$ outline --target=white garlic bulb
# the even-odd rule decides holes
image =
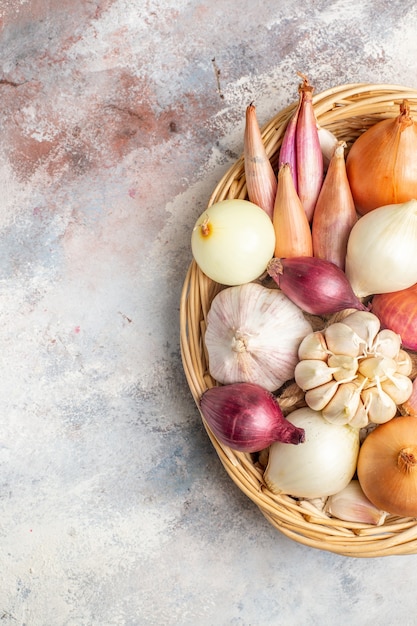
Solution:
[[[310,408],[321,411],[324,418],[330,422],[340,424],[349,424],[358,428],[366,427],[369,423],[380,424],[390,420],[397,414],[397,406],[406,401],[412,393],[412,382],[408,375],[411,373],[411,359],[407,352],[401,349],[401,337],[389,329],[380,329],[379,318],[368,311],[355,311],[341,321],[329,325],[324,331],[312,333],[318,337],[308,336],[303,340],[299,354],[299,362],[294,369],[295,380],[299,387],[305,391],[305,401]],[[320,353],[316,350],[320,345]]]
[[[214,297],[208,314],[205,340],[209,361],[209,372],[214,379],[223,384],[242,382],[250,382],[258,384],[270,391],[275,391],[285,382],[293,378],[295,366],[298,360],[298,348],[303,338],[312,332],[312,327],[309,321],[305,318],[301,309],[278,289],[270,289],[256,283],[246,283],[242,285],[225,288]]]

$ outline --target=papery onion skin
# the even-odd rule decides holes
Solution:
[[[417,517],[417,417],[406,415],[397,417],[379,426],[367,435],[361,447],[358,459],[357,471],[360,484],[366,496],[376,507],[389,513],[403,517]]]
[[[342,310],[351,308],[361,310],[367,310],[365,305],[357,298],[353,292],[350,284],[342,270],[334,264],[328,261],[314,257],[294,257],[290,258],[273,258],[267,266],[267,271],[281,289],[295,304],[308,313],[316,315],[326,315],[335,313]]]
[[[251,453],[261,451],[276,441],[297,445],[304,442],[304,430],[295,426],[284,417],[281,409],[274,395],[258,385],[250,383],[236,383],[228,385],[213,387],[205,391],[200,398],[200,409],[203,417],[214,434],[221,443],[237,451]]]
[[[351,148],[346,161],[347,174],[357,210],[362,215],[383,205],[402,203],[417,197],[417,160],[415,156],[417,149],[417,124],[410,118],[408,105],[405,101],[401,107],[400,115],[396,118],[383,120],[372,126],[356,139]]]
[[[287,420],[305,430],[305,442],[299,448],[291,446],[286,447],[276,442],[270,447],[268,464],[264,474],[264,479],[269,489],[274,493],[284,493],[295,497],[312,498],[330,496],[340,491],[349,484],[355,472],[359,446],[359,430],[346,425],[337,425],[326,422],[320,413],[309,408],[301,408],[294,411],[288,415]]]
[[[401,337],[402,346],[407,349],[413,350],[417,350],[417,283],[406,289],[382,294],[378,294],[373,297],[371,305],[371,310],[380,320],[383,327],[388,328],[399,334]]]
[[[275,244],[275,231],[271,220],[265,211],[255,204],[246,200],[234,199],[227,199],[216,203],[207,208],[199,217],[193,229],[191,237],[191,247],[194,258],[201,271],[214,281],[226,285],[237,285],[252,281],[259,277],[265,270],[267,263],[273,255]]]

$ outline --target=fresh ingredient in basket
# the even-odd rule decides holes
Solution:
[[[277,187],[277,179],[265,148],[256,113],[256,107],[251,103],[246,109],[244,140],[244,166],[248,197],[250,201],[263,208],[270,218],[272,220]]]
[[[278,174],[278,184],[273,213],[273,222],[276,239],[274,255],[277,257],[287,257],[312,256],[313,252],[312,237],[310,226],[302,204],[294,186],[289,163],[285,163],[280,166]]]
[[[192,232],[191,241],[192,252],[195,260],[202,271],[212,280],[225,285],[237,285],[252,281],[259,277],[265,270],[267,265],[273,254],[275,243],[275,234],[272,222],[264,210],[253,203],[246,200],[234,199],[219,201],[207,208],[199,217]]]
[[[299,347],[300,360],[295,369],[294,375],[296,383],[305,393],[305,401],[311,409],[321,411],[324,418],[331,423],[346,424],[362,429],[370,423],[383,423],[393,418],[397,412],[397,405],[405,403],[412,393],[412,382],[409,376],[412,368],[411,359],[407,352],[401,349],[401,340],[398,334],[388,329],[380,329],[380,322],[374,314],[366,311],[357,311],[347,315],[342,321],[330,324],[322,332],[317,331],[304,338]]]
[[[267,468],[264,473],[264,479],[268,488],[275,494],[281,493],[303,498],[316,498],[333,495],[345,488],[352,478],[355,472],[359,448],[359,430],[346,425],[339,425],[331,424],[325,420],[320,413],[307,407],[303,407],[294,411],[287,416],[287,421],[291,421],[296,427],[304,429],[305,433],[305,441],[301,447],[285,446],[280,443],[273,443],[270,448]]]
[[[247,283],[242,285],[225,288],[216,295],[211,304],[207,317],[207,325],[204,341],[207,349],[209,373],[220,383],[252,382],[261,385],[270,391],[274,391],[294,376],[294,369],[298,359],[297,353],[300,342],[308,334],[312,332],[312,327],[299,308],[283,293],[276,289],[269,289],[257,283]]]
[[[331,262],[314,257],[294,257],[290,258],[274,258],[267,264],[267,271],[284,293],[305,312],[316,315],[328,315],[349,308],[365,310],[365,306],[355,295],[345,274],[341,269]]]
[[[279,441],[285,444],[292,444],[296,445],[304,442],[304,430],[288,421],[284,416],[274,395],[259,385],[248,383],[235,383],[235,384],[213,387],[203,393],[200,400],[200,408],[203,416],[212,431],[220,442],[237,451],[251,453],[260,451],[268,447],[271,443]]]
[[[359,454],[357,471],[360,484],[365,494],[375,506],[392,514],[405,517],[417,517],[417,418],[413,416],[400,416],[376,428],[368,434],[363,443]]]
[[[314,210],[323,180],[323,157],[319,140],[317,124],[312,101],[313,88],[305,76],[299,74],[303,80],[299,87],[299,104],[289,123],[283,139],[283,147],[280,152],[279,164],[290,163],[294,169],[291,153],[295,153],[296,171],[292,172],[297,181],[295,186],[309,222],[312,221]]]
[[[345,142],[339,142],[332,156],[314,211],[312,226],[312,237],[314,256],[330,261],[344,270],[348,238],[351,230],[357,219],[357,215],[346,172],[344,152],[346,146]]]
[[[407,401],[402,404],[400,408],[402,414],[408,415],[412,415],[417,417],[417,377],[413,379],[412,388],[412,392],[410,396]]]
[[[384,523],[387,513],[374,506],[365,495],[358,480],[354,479],[342,490],[328,498],[324,507],[324,511],[332,516],[341,520],[376,525],[380,525]]]
[[[417,282],[417,200],[413,199],[402,204],[393,204],[380,207],[368,213],[359,219],[352,228],[348,241],[345,272],[354,292],[359,298],[371,295],[397,291],[408,288]]]
[[[417,150],[417,124],[410,115],[410,108],[408,103],[405,99],[400,107],[400,113],[397,117],[381,120],[369,128],[353,143],[347,158],[347,173],[356,207],[362,215],[379,207],[390,204],[400,204],[417,197],[417,161],[415,157]]]
[[[324,168],[328,168],[328,166],[335,150],[339,142],[336,136],[328,129],[322,126],[317,125],[319,141],[323,157],[323,162]]]
[[[417,349],[417,284],[415,284],[406,289],[388,293],[375,295],[372,300],[372,310],[378,317],[381,321],[382,325],[395,331],[401,334],[402,343],[405,348],[416,351]]]
[[[298,104],[295,110],[288,121],[285,130],[280,149],[278,168],[279,169],[282,164],[288,164],[290,168],[291,174],[293,179],[294,187],[298,195],[297,164],[296,144],[297,122],[302,100],[302,94],[300,94]]]

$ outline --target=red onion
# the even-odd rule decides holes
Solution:
[[[417,350],[417,283],[409,288],[393,292],[375,295],[372,300],[371,307],[372,312],[378,317],[383,327],[388,328],[400,335],[403,348],[413,350]]]
[[[329,261],[315,257],[301,257],[275,258],[270,261],[267,268],[268,273],[274,280],[285,295],[307,313],[318,315],[329,315],[342,310],[350,308],[361,310],[367,310],[364,304],[355,295],[345,274],[339,267]]]
[[[238,451],[251,453],[260,451],[277,441],[284,443],[298,444],[304,442],[304,430],[295,426],[283,416],[281,409],[274,395],[259,385],[251,383],[235,383],[211,388],[202,394],[200,401],[201,412],[208,425],[220,442]]]

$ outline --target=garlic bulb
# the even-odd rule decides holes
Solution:
[[[412,392],[412,382],[409,376],[412,369],[410,356],[401,347],[401,338],[389,329],[380,330],[380,322],[374,314],[366,311],[357,311],[346,316],[342,321],[331,324],[322,331],[317,331],[305,337],[300,345],[299,354],[300,359],[295,368],[294,376],[297,384],[305,393],[305,401],[311,409],[322,412],[323,417],[331,423],[348,424],[357,428],[365,428],[369,423],[380,424],[390,420],[396,415],[398,405],[406,402]]]
[[[217,381],[224,384],[247,382],[259,384],[269,391],[275,391],[285,382],[294,377],[294,369],[298,359],[298,348],[303,338],[312,332],[312,327],[303,314],[300,308],[291,301],[280,290],[267,288],[255,283],[247,283],[223,289],[213,299],[207,318],[207,327],[205,335],[205,343],[208,355],[210,375]]]

